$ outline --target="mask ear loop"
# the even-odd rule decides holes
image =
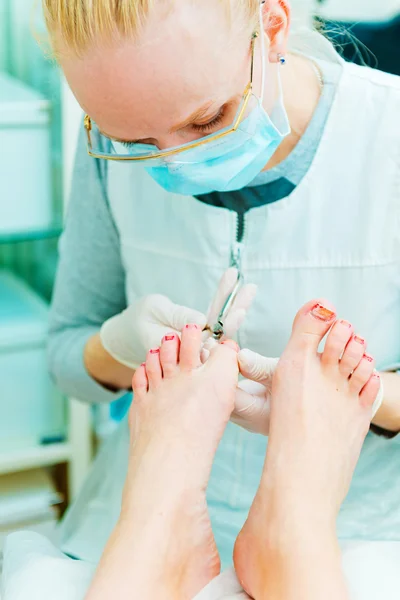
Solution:
[[[266,65],[265,48],[264,38],[265,32],[264,34],[263,13],[263,5],[265,4],[265,0],[260,1],[260,40],[261,48],[262,70],[261,89],[260,100],[263,104],[265,89],[265,69]]]

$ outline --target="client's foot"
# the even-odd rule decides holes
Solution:
[[[247,521],[236,543],[234,557],[237,574],[247,592],[256,599],[290,597],[277,594],[269,578],[277,560],[294,547],[305,548],[308,540],[327,539],[335,539],[335,522],[339,508],[347,493],[372,416],[372,407],[380,386],[379,376],[374,373],[374,360],[365,353],[365,341],[354,334],[352,326],[346,321],[336,321],[335,310],[314,302],[305,306],[296,316],[290,341],[278,365],[273,381],[269,444],[261,483]],[[322,355],[318,353],[318,346],[331,327]]]
[[[140,595],[142,600],[157,598],[180,600],[190,600],[220,572],[220,562],[211,527],[206,504],[205,493],[215,453],[233,409],[238,376],[237,344],[228,341],[214,349],[206,364],[201,366],[200,357],[202,331],[192,324],[182,332],[182,342],[175,334],[168,335],[163,339],[161,348],[150,351],[145,364],[137,370],[133,379],[134,400],[130,414],[131,452],[128,478],[123,499],[122,522],[132,528],[133,540],[142,539],[139,551],[142,555]]]

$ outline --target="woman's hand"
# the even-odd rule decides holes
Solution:
[[[270,405],[272,386],[272,381],[274,373],[279,361],[279,358],[268,358],[247,349],[239,351],[238,358],[240,373],[245,379],[239,382],[236,393],[235,403],[235,407],[230,420],[245,429],[251,432],[267,436],[269,435],[269,427]],[[210,339],[205,343],[202,353],[202,362],[207,361],[211,351],[217,344],[216,340]]]
[[[278,358],[268,358],[246,349],[240,352],[238,356],[240,372],[246,379],[240,382],[236,394],[235,409],[232,415],[231,420],[238,425],[251,432],[261,434],[267,436],[269,432],[270,403],[272,388],[272,379],[279,360]]]
[[[219,313],[236,284],[238,275],[236,268],[231,268],[224,275],[221,280],[215,297],[211,305],[208,315],[187,307],[175,304],[165,296],[159,295],[148,295],[130,306],[126,310],[110,319],[103,326],[100,333],[101,343],[109,355],[117,362],[133,370],[137,368],[144,362],[148,350],[154,347],[158,347],[162,338],[169,333],[180,335],[181,330],[188,324],[195,324],[203,329],[207,324],[214,325]],[[242,323],[257,291],[256,286],[249,284],[243,286],[231,308],[224,324],[226,336],[232,337]],[[211,333],[204,333],[205,340]]]
[[[156,294],[147,296],[129,306],[126,310],[106,321],[101,329],[100,336],[104,348],[115,360],[131,369],[137,369],[145,360],[147,351],[153,347],[158,347],[163,337],[170,332],[179,333],[188,324],[195,324],[202,328],[206,325],[207,318],[201,312],[175,304],[165,296]]]

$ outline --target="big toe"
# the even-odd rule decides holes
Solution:
[[[294,321],[290,345],[295,346],[302,350],[309,349],[316,352],[321,341],[336,320],[336,309],[332,304],[325,300],[315,300],[308,303],[301,308],[297,314]]]

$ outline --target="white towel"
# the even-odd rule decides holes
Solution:
[[[36,533],[23,531],[9,535],[5,543],[1,593],[2,600],[83,600],[88,589],[95,570],[95,566],[70,559],[56,549],[54,545],[44,537]]]
[[[6,542],[2,583],[0,596],[2,600],[83,600],[88,589],[96,567],[86,562],[75,561],[65,556],[44,537],[31,532],[19,532],[9,536]],[[349,587],[351,600],[398,600],[400,596],[400,542],[366,542],[346,542],[342,544],[344,569]],[[208,585],[194,600],[249,600],[248,596],[242,589],[232,568],[223,573]]]

